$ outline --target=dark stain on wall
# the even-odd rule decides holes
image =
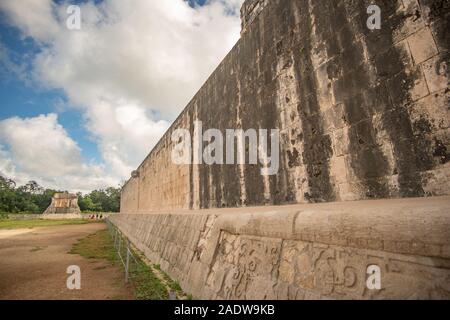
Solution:
[[[193,192],[194,188],[193,163],[193,156],[191,153],[191,162],[189,166],[189,209],[194,209],[194,196]],[[195,116],[193,115],[193,111],[191,108],[188,113],[187,111],[187,115],[189,118],[189,128],[190,136],[193,137],[194,135],[194,122]]]
[[[362,33],[366,37],[366,41],[368,53],[373,62],[377,72],[377,77],[380,83],[386,82],[390,101],[385,104],[386,109],[382,110],[381,117],[383,128],[388,134],[393,148],[396,164],[394,173],[398,173],[399,192],[402,197],[424,196],[424,192],[419,171],[431,169],[433,165],[433,161],[427,152],[426,140],[414,136],[411,121],[407,112],[408,104],[412,103],[409,91],[414,85],[415,78],[414,73],[407,75],[403,65],[402,52],[395,49],[393,31],[401,28],[408,16],[396,11],[397,5],[395,1],[385,1],[374,1],[381,9],[383,15],[389,17],[389,20],[383,20],[383,28],[379,31],[371,31],[366,28],[361,28]],[[360,2],[359,7],[360,12],[365,9],[364,4]]]
[[[372,121],[372,117],[376,111],[375,108],[387,104],[386,94],[379,95],[383,90],[372,85],[369,76],[370,70],[365,62],[362,44],[357,38],[351,23],[351,18],[346,11],[352,8],[350,3],[346,9],[344,1],[316,1],[312,11],[316,21],[316,30],[328,54],[332,59],[328,66],[328,78],[336,79],[334,91],[337,102],[343,104],[344,108],[343,120],[349,129],[348,134],[350,165],[357,180],[362,183],[363,198],[382,198],[387,197],[389,193],[385,177],[390,172],[387,172],[387,161],[376,141],[376,132]]]
[[[330,136],[324,132],[322,115],[316,94],[317,94],[316,82],[311,57],[312,49],[310,37],[308,33],[311,29],[306,29],[306,36],[302,38],[302,42],[298,43],[299,47],[295,48],[294,52],[304,53],[293,55],[296,78],[298,82],[299,102],[298,110],[303,130],[303,139],[304,151],[302,155],[303,161],[306,169],[309,191],[303,196],[311,202],[316,202],[333,201],[335,198],[334,191],[330,177],[329,161],[333,154],[333,151]],[[309,2],[306,0],[301,0],[297,8],[302,8],[300,13],[301,19],[305,19],[306,25],[311,25],[311,18],[309,12]]]
[[[350,198],[359,199],[424,196],[423,172],[427,172],[427,179],[433,183],[432,170],[449,161],[448,140],[443,132],[436,134],[436,125],[428,115],[412,118],[410,111],[415,102],[409,93],[421,75],[406,68],[407,54],[398,45],[398,33],[406,21],[426,18],[435,37],[440,51],[435,69],[436,74],[448,76],[449,69],[442,70],[441,65],[448,66],[448,46],[449,0],[421,0],[419,4],[428,8],[427,17],[422,17],[424,11],[397,11],[397,1],[387,0],[362,1],[358,0],[275,0],[268,2],[263,10],[254,15],[239,41],[201,88],[180,116],[172,128],[189,121],[188,129],[193,137],[195,120],[202,120],[204,131],[211,128],[219,129],[225,135],[226,129],[279,129],[284,132],[280,139],[280,169],[277,175],[266,178],[260,174],[261,165],[190,165],[186,183],[190,187],[185,206],[191,209],[284,204],[296,202],[300,192],[305,200],[311,202],[333,201],[343,196],[339,183],[351,185]],[[367,28],[367,5],[375,3],[382,9],[382,29],[372,31]],[[148,157],[161,157],[160,152],[170,152],[170,138],[165,137]],[[294,87],[297,96],[291,92],[282,98],[284,80]],[[285,127],[280,112],[289,105],[288,123],[292,127]],[[345,165],[334,167],[336,158],[345,159]],[[333,103],[324,102],[324,93],[332,95]],[[346,171],[337,181],[336,170]],[[337,130],[345,132],[336,142]],[[324,53],[328,60],[319,62]],[[171,194],[161,187],[161,194]],[[398,179],[398,191],[395,186],[394,179]],[[202,150],[208,143],[204,141]]]

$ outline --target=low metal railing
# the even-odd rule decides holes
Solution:
[[[130,279],[130,270],[133,263],[137,266],[139,265],[139,262],[134,255],[130,246],[130,242],[128,238],[122,234],[122,232],[107,218],[106,222],[110,233],[113,239],[115,249],[119,259],[123,266],[125,271],[125,282],[128,283]]]
[[[127,283],[134,280],[133,277],[135,275],[139,272],[139,266],[146,264],[139,258],[138,258],[133,250],[132,245],[128,238],[108,219],[106,219],[107,226],[110,234],[113,240],[115,252],[124,268],[125,274],[125,283]],[[169,292],[169,300],[176,300],[176,293],[174,297],[172,292]],[[165,300],[157,291],[156,293],[160,300]]]

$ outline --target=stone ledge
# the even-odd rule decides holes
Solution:
[[[73,214],[42,214],[41,219],[48,220],[57,220],[74,219],[83,219],[83,216],[80,214],[75,213]]]
[[[348,298],[357,299],[400,298],[416,297],[427,298],[450,298],[450,292],[445,284],[450,277],[450,197],[366,201],[275,207],[264,207],[194,211],[178,211],[171,214],[122,214],[109,217],[153,263],[160,264],[163,269],[180,282],[185,290],[200,298],[211,299],[266,299]],[[378,264],[384,274],[383,282],[386,287],[381,292],[369,292],[364,289],[367,265]],[[246,278],[236,278],[232,275],[237,272],[244,272]],[[245,286],[245,291],[236,291],[239,286]],[[309,278],[305,278],[306,268]]]

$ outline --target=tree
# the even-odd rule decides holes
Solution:
[[[95,208],[94,204],[92,200],[89,196],[90,195],[83,196],[80,192],[78,195],[78,204],[80,208],[81,211],[86,212],[92,211],[96,211]]]
[[[110,187],[106,189],[106,193],[109,199],[108,206],[104,209],[108,209],[105,211],[114,212],[119,212],[120,210],[121,188],[116,188]]]
[[[82,211],[93,212],[120,212],[120,188],[109,187],[108,189],[95,190],[90,193],[86,195],[78,194],[78,203]]]
[[[44,189],[35,181],[29,181],[25,186],[21,187],[24,192],[34,195],[36,194],[40,194],[44,192]]]
[[[17,212],[16,203],[16,196],[14,188],[15,188],[15,183],[13,180],[5,178],[1,176],[0,177],[0,212]]]
[[[34,202],[39,208],[39,212],[43,212],[48,208],[51,203],[53,195],[59,191],[54,190],[50,189],[46,189],[42,191],[42,193],[35,195],[35,198]]]
[[[50,189],[45,189],[39,185],[36,181],[30,181],[25,185],[17,187],[15,182],[0,175],[0,212],[11,213],[43,213],[51,203],[52,198],[54,194],[61,191]],[[109,187],[104,190],[95,190],[86,195],[78,193],[78,203],[81,210],[86,212],[116,212],[120,211],[120,188]]]

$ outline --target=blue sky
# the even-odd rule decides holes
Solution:
[[[79,109],[71,108],[65,108],[62,112],[57,106],[63,102],[68,105],[66,94],[60,90],[51,90],[39,88],[35,85],[28,85],[12,72],[1,67],[0,80],[1,80],[0,93],[0,99],[1,103],[0,114],[0,120],[15,116],[22,117],[32,117],[53,112],[57,112],[59,121],[64,127],[72,138],[76,140],[81,148],[83,156],[88,159],[92,159],[98,162],[101,162],[101,155],[96,145],[83,125],[83,116]],[[7,24],[4,18],[0,20],[0,39],[3,45],[11,52],[17,63],[27,62],[25,56],[39,52],[39,49],[32,39],[23,39],[19,30]],[[206,0],[188,0],[189,5],[192,7],[205,5]],[[72,4],[79,4],[87,1],[71,1]],[[61,4],[64,1],[54,1]],[[97,0],[96,3],[102,2]]]
[[[133,2],[119,0],[89,1],[39,0],[1,0],[0,6],[0,174],[24,183],[32,179],[46,186],[78,191],[86,191],[125,181],[129,176],[129,172],[138,166],[168,127],[239,37],[240,25],[238,13],[242,0],[169,0],[165,1],[141,0]],[[82,30],[70,31],[65,27],[66,9],[69,4],[80,4],[82,17]]]
[[[41,114],[45,114],[57,112],[59,116],[59,121],[67,131],[78,143],[81,148],[84,157],[98,161],[101,161],[101,156],[94,141],[90,137],[83,126],[82,113],[78,110],[74,108],[66,108],[62,110],[57,109],[59,104],[68,104],[66,94],[61,90],[40,88],[37,84],[24,82],[18,75],[0,64],[0,99],[1,103],[0,114],[0,120],[17,116],[22,118],[35,117]],[[41,50],[31,38],[24,38],[19,29],[6,23],[5,14],[0,11],[0,40],[2,45],[8,50],[10,59],[11,57],[14,63],[26,66],[31,61],[26,57],[34,55]],[[79,3],[83,1],[74,1],[71,3]],[[63,2],[55,0],[56,4]],[[29,66],[26,70],[30,70]]]

